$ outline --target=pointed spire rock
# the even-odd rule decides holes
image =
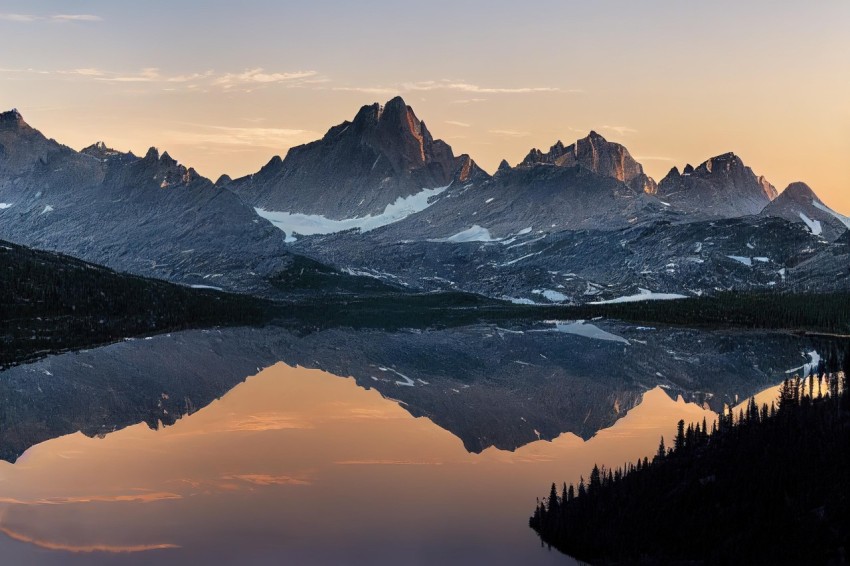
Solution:
[[[28,124],[24,121],[23,117],[17,109],[13,109],[8,111],[0,113],[0,128],[7,129],[12,129],[29,128]]]
[[[497,174],[503,173],[508,171],[512,169],[507,160],[503,159],[502,159],[499,165],[497,170]]]
[[[522,162],[520,166],[532,166],[536,164],[552,164],[563,167],[569,167],[577,165],[601,175],[613,178],[626,184],[636,192],[655,193],[656,182],[646,175],[641,164],[634,160],[626,148],[620,144],[609,142],[593,129],[587,136],[566,147],[559,141],[554,144],[546,154],[533,148]]]
[[[158,162],[160,158],[159,152],[156,147],[150,147],[146,153],[143,159],[147,162],[153,161]]]
[[[734,153],[729,152],[707,159],[695,168],[689,164],[685,166],[682,175],[668,174],[658,186],[657,196],[682,211],[700,218],[729,218],[759,214],[776,195],[775,189],[764,177],[758,176]]]
[[[382,213],[388,205],[428,188],[446,187],[459,177],[468,179],[490,177],[470,159],[455,156],[448,144],[432,136],[427,127],[401,97],[394,97],[383,105],[376,103],[360,107],[353,119],[331,127],[322,139],[290,149],[283,160],[273,160],[255,174],[233,180],[229,187],[254,206],[275,211],[323,215],[329,218],[338,219]]]

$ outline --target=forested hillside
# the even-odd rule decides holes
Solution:
[[[193,327],[255,323],[264,319],[267,303],[251,297],[224,293],[209,289],[196,289],[156,280],[123,274],[59,254],[34,250],[0,240],[0,368],[54,352],[106,343],[125,338]]]

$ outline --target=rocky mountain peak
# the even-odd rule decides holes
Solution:
[[[537,149],[532,149],[520,165],[527,166],[538,164],[552,164],[564,167],[579,165],[596,173],[616,179],[626,184],[636,192],[655,193],[656,183],[644,173],[642,166],[634,160],[626,148],[619,144],[608,141],[596,131],[591,131],[588,135],[565,147],[559,140],[545,153]]]
[[[159,151],[156,147],[150,147],[146,153],[143,159],[146,162],[158,162],[160,158]]]
[[[782,193],[783,198],[791,199],[800,202],[806,202],[810,203],[814,200],[820,201],[820,200],[811,188],[805,182],[793,182],[786,187],[786,188]]]
[[[453,180],[461,183],[465,183],[479,181],[489,179],[490,175],[480,168],[474,160],[467,154],[462,154],[456,158],[456,165],[455,172],[453,176]]]
[[[353,119],[331,127],[320,140],[291,148],[283,160],[273,159],[256,174],[232,181],[230,187],[254,206],[268,210],[320,214],[330,218],[345,218],[352,214],[362,216],[382,213],[387,205],[427,188],[445,187],[455,180],[490,177],[467,156],[455,157],[450,146],[439,139],[434,139],[426,126],[401,97],[395,97],[383,105],[376,103],[361,107]],[[334,199],[326,198],[333,193]]]
[[[128,154],[124,154],[106,145],[106,143],[102,141],[98,141],[80,150],[80,153],[102,160],[104,160],[110,157],[118,155],[130,155]]]
[[[758,181],[762,188],[765,194],[770,200],[774,200],[778,196],[778,192],[776,188],[772,184],[768,182],[766,178],[763,175],[758,177]]]
[[[14,129],[27,128],[29,127],[18,110],[16,108],[8,111],[0,113],[0,128],[7,129]]]
[[[659,184],[657,194],[683,211],[703,217],[715,218],[719,217],[728,218],[758,214],[777,194],[776,189],[762,176],[757,176],[735,153],[729,152],[708,159],[695,168],[688,163],[680,176],[674,168]]]
[[[502,173],[508,171],[512,168],[511,167],[507,160],[503,159],[502,159],[499,165],[497,170],[497,174]]]
[[[744,165],[740,158],[732,152],[723,154],[710,158],[698,166],[695,172],[701,175],[731,173],[734,171],[743,169]]]

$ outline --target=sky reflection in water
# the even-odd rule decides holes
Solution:
[[[537,496],[544,496],[551,481],[576,481],[596,463],[616,466],[654,452],[661,434],[670,438],[680,417],[693,422],[714,415],[695,405],[673,401],[658,388],[646,394],[642,403],[614,425],[587,442],[567,433],[552,442],[535,442],[510,453],[491,448],[478,455],[466,453],[461,441],[426,418],[414,418],[396,402],[325,372],[277,364],[233,389],[226,396],[173,426],[155,432],[142,423],[94,440],[79,433],[47,441],[28,450],[15,465],[0,461],[0,551],[7,559],[34,564],[173,564],[202,561],[214,564],[330,564],[403,563],[564,564],[564,556],[542,549],[526,522]]]

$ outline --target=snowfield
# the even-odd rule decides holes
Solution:
[[[596,301],[589,303],[598,305],[636,302],[650,300],[671,300],[688,298],[684,295],[671,293],[655,293],[644,289],[640,289],[638,294],[616,298],[608,300]]]
[[[424,189],[417,193],[406,197],[400,197],[394,202],[386,206],[382,214],[338,220],[330,219],[320,215],[312,215],[297,213],[271,211],[260,208],[255,208],[256,213],[261,217],[268,220],[287,235],[287,241],[292,241],[293,234],[309,235],[328,234],[355,229],[365,232],[390,224],[397,222],[411,215],[424,210],[432,204],[429,200],[445,191],[449,186],[430,189]]]

